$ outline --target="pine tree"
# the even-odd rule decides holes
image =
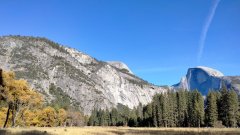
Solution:
[[[153,125],[153,119],[152,110],[153,112],[152,107],[152,103],[149,104],[144,107],[143,108],[143,120],[142,125],[146,127],[152,127]]]
[[[187,113],[187,93],[189,92],[182,90],[181,90],[176,93],[177,95],[176,94],[177,102],[177,126],[180,127],[184,127],[188,125],[186,125]]]
[[[111,124],[110,119],[110,113],[108,109],[105,111],[104,112],[104,126],[110,126],[110,122]]]
[[[178,115],[177,110],[177,104],[176,93],[174,92],[170,92],[169,94],[168,92],[168,97],[167,101],[168,107],[169,108],[168,111],[168,126],[173,127],[175,127],[177,122],[177,113]]]
[[[212,127],[214,127],[216,124],[218,117],[217,104],[217,100],[216,93],[212,91],[209,91],[207,98],[206,104],[205,117],[206,125]]]
[[[193,90],[195,91],[190,92],[189,96],[188,111],[188,126],[199,127],[203,124],[204,118],[204,100],[201,94],[201,93],[198,92],[198,90]]]
[[[195,97],[196,95],[194,102],[194,109],[196,113],[197,122],[198,124],[197,126],[199,127],[203,124],[204,120],[204,101],[203,97],[200,92],[196,91],[196,93],[194,92],[196,94]]]
[[[116,108],[113,108],[110,114],[110,118],[111,124],[112,126],[116,126],[118,121],[118,112]]]
[[[157,112],[158,114],[157,109],[157,103],[156,98],[157,100],[157,95],[155,95],[153,99],[152,106],[152,112],[153,126],[155,127],[159,126],[158,125]]]
[[[98,120],[98,126],[103,126],[104,124],[104,111],[101,109],[100,109],[97,114]]]
[[[168,98],[169,98],[168,94],[164,93],[166,94],[161,94],[157,95],[154,97],[153,106],[153,118],[154,126],[157,127],[167,127],[168,125],[169,115],[169,111]]]
[[[91,115],[89,119],[88,125],[91,126],[95,126],[95,122],[97,113],[97,110],[95,109],[93,109]]]
[[[159,94],[161,95],[157,95],[156,102],[155,100],[156,104],[156,111],[157,123],[158,128],[159,127],[163,126],[163,106],[164,98],[163,94]]]
[[[226,104],[227,108],[226,121],[226,126],[231,127],[236,127],[237,125],[238,109],[238,97],[237,93],[233,90],[232,90],[228,92],[228,94],[226,102],[227,106]]]
[[[136,109],[137,122],[137,126],[144,126],[142,125],[143,117],[143,107],[142,103],[139,103],[139,104]]]
[[[187,95],[187,102],[188,100],[187,105],[187,113],[188,115],[187,116],[186,123],[188,127],[192,127],[193,126],[192,123],[194,123],[194,114],[193,101],[194,97],[193,99],[193,92],[191,91],[192,92],[188,92]]]
[[[238,94],[238,106],[239,104],[238,108],[237,119],[237,124],[239,128],[240,126],[240,96]]]
[[[137,114],[138,116],[138,111],[135,107],[134,109],[130,111],[130,117],[128,122],[128,126],[133,127],[137,127],[139,124],[137,120],[138,118]]]
[[[218,102],[218,110],[219,118],[226,127],[227,124],[227,111],[228,107],[227,105],[228,95],[228,91],[226,86],[225,83],[222,83],[222,87],[220,91],[220,98]]]
[[[122,105],[119,104],[118,107],[118,111],[120,112],[120,116],[122,119],[122,125],[125,126],[129,126],[127,125],[128,123],[128,122],[130,115],[130,108],[129,110],[128,106]]]

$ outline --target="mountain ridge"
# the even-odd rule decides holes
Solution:
[[[63,46],[57,43],[51,41],[45,38],[22,36],[4,36],[0,38],[0,61],[1,67],[5,70],[12,70],[16,72],[16,77],[26,79],[31,85],[31,86],[44,94],[47,100],[52,100],[55,98],[49,90],[52,85],[60,91],[70,97],[71,103],[79,108],[86,114],[90,114],[93,108],[104,109],[115,107],[120,103],[129,107],[132,108],[136,106],[140,103],[145,104],[151,102],[152,98],[155,94],[167,91],[167,89],[159,86],[153,85],[134,75],[130,69],[120,68],[106,62],[100,61],[90,56],[75,49]],[[124,64],[120,65],[124,67]]]
[[[90,114],[94,108],[101,109],[108,109],[115,107],[119,104],[125,105],[131,108],[138,106],[139,103],[146,104],[152,101],[153,96],[158,93],[166,92],[170,90],[175,90],[184,89],[189,90],[198,89],[205,96],[209,89],[217,90],[221,88],[221,84],[223,81],[228,88],[233,88],[236,92],[240,93],[240,76],[225,76],[219,71],[208,67],[200,66],[193,68],[189,68],[186,76],[183,77],[179,83],[172,86],[157,86],[146,81],[136,76],[128,67],[125,63],[117,61],[100,61],[82,52],[72,48],[61,45],[45,38],[24,36],[2,36],[0,39],[0,64],[2,69],[7,70],[12,70],[16,72],[16,77],[25,79],[30,83],[32,87],[36,89],[45,95],[45,99],[49,102],[55,99],[55,95],[63,94],[71,101],[71,105],[77,107],[86,114]],[[51,88],[57,89],[50,91]]]

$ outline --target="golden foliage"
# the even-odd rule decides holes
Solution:
[[[12,126],[13,127],[18,126],[25,127],[29,127],[34,126],[43,127],[66,126],[67,124],[73,126],[79,125],[84,118],[82,114],[78,112],[74,111],[67,111],[63,109],[56,110],[50,106],[43,108],[43,99],[41,95],[36,91],[30,88],[29,84],[24,80],[21,79],[16,81],[14,72],[9,72],[3,71],[0,80],[1,78],[3,83],[0,87],[0,101],[2,101],[6,104],[4,106],[0,106],[0,126],[4,126],[6,119],[7,121],[6,127]],[[10,113],[7,115],[8,110]]]
[[[58,112],[58,126],[65,126],[66,124],[67,116],[67,112],[63,109],[59,109]]]
[[[40,112],[39,119],[40,123],[39,124],[40,127],[52,127],[56,126],[57,116],[55,109],[49,106],[45,108]]]
[[[17,80],[16,81],[14,72],[9,72],[3,71],[2,74],[3,86],[0,93],[2,98],[0,98],[6,102],[8,106],[8,110],[10,110],[12,117],[12,126],[15,126],[15,122],[18,120],[15,118],[23,117],[23,113],[30,108],[33,108],[37,106],[39,107],[42,103],[43,100],[40,94],[35,91],[31,89],[27,82],[27,81],[20,79],[22,80]],[[7,115],[6,118],[7,121],[9,119],[9,115]],[[24,123],[18,122],[21,125]]]
[[[2,107],[1,109],[0,107],[0,126],[1,128],[4,124],[6,116],[7,110],[7,108],[6,107]]]

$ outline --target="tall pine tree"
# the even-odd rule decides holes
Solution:
[[[218,118],[217,103],[217,99],[216,95],[217,96],[215,92],[211,91],[210,90],[207,96],[206,103],[205,117],[206,125],[207,126],[214,127],[216,124]]]
[[[177,126],[180,127],[184,127],[188,125],[186,125],[187,113],[187,94],[188,92],[184,90],[181,90],[176,93],[177,95],[176,94],[177,102]]]
[[[228,97],[228,91],[226,86],[225,83],[222,83],[222,88],[220,90],[220,98],[218,102],[218,108],[219,120],[221,120],[223,125],[227,126],[227,111],[228,107],[226,101],[227,103]]]
[[[232,90],[228,92],[227,96],[226,107],[227,105],[226,121],[226,126],[231,127],[235,127],[237,126],[237,122],[238,112],[239,114],[238,109],[238,97],[237,93],[233,90]]]
[[[193,90],[195,91],[190,92],[189,97],[188,114],[189,114],[188,118],[188,122],[189,126],[198,127],[199,127],[203,124],[204,118],[204,100],[202,95],[201,94],[198,90]]]
[[[158,113],[157,109],[158,111],[157,102],[157,96],[156,94],[153,98],[152,107],[152,112],[153,126],[156,127],[158,126],[158,118],[157,120],[158,116],[157,118]]]

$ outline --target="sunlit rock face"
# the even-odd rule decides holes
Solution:
[[[49,91],[50,85],[56,86],[68,96],[70,97],[72,104],[80,109],[86,114],[90,114],[94,108],[103,109],[115,107],[120,103],[129,107],[132,108],[136,106],[140,103],[145,104],[151,102],[153,96],[157,93],[165,92],[168,90],[162,87],[156,86],[149,83],[134,75],[127,65],[121,62],[106,62],[100,61],[90,56],[75,49],[63,46],[44,38],[40,38],[17,36],[7,36],[3,37],[0,37],[0,68],[7,70],[12,70],[16,72],[16,77],[25,79],[30,83],[32,87],[44,94],[46,100],[50,101],[56,97]]]
[[[189,68],[186,76],[181,79],[180,83],[173,85],[174,90],[175,89],[179,89],[194,90],[196,89],[200,91],[203,95],[207,95],[208,91],[211,90],[219,90],[222,86],[222,84],[225,84],[229,89],[232,88],[237,92],[239,93],[239,88],[240,80],[239,82],[240,77],[236,76],[237,77],[225,76],[220,71],[207,67],[199,66],[194,68]]]

